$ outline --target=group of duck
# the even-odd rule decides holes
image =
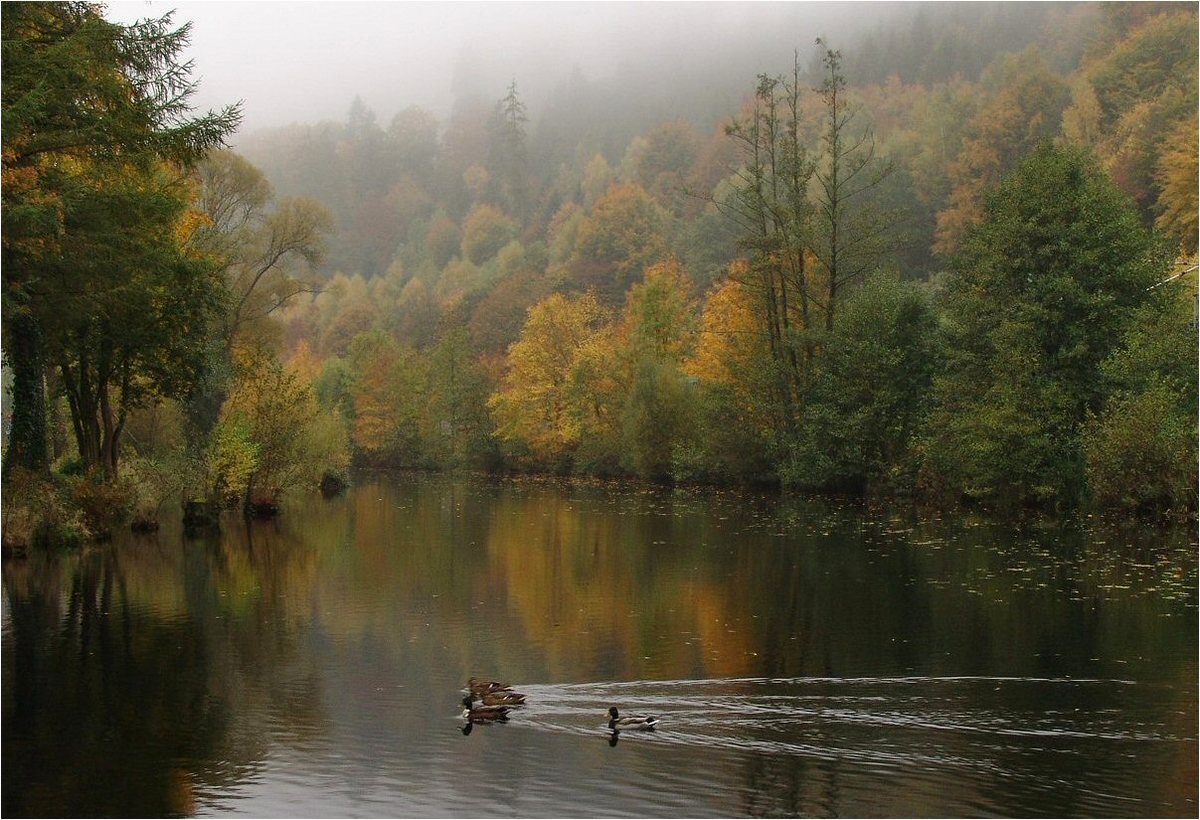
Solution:
[[[470,677],[467,684],[467,693],[462,702],[464,707],[462,716],[466,723],[462,730],[467,735],[474,723],[506,722],[511,711],[525,704],[527,696],[513,690],[510,684]],[[621,729],[632,729],[652,732],[658,724],[658,718],[651,716],[621,717],[616,706],[611,706],[608,711],[609,718],[608,727],[614,738]]]
[[[464,708],[463,717],[469,723],[507,721],[510,710],[524,705],[528,696],[513,690],[510,684],[470,677],[467,686],[467,694],[462,701]],[[479,705],[475,705],[476,699],[480,701]]]

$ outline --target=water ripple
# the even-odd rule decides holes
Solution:
[[[617,704],[624,714],[652,713],[661,720],[654,742],[838,758],[855,754],[844,745],[856,730],[871,729],[939,735],[975,736],[998,743],[1004,737],[1040,739],[1050,743],[1062,740],[1141,742],[1195,740],[1171,733],[1159,724],[1130,722],[1130,715],[1090,708],[1086,689],[1138,686],[1135,681],[1067,678],[969,677],[910,677],[886,678],[742,678],[605,682],[523,686],[530,704],[514,715],[520,724],[546,731],[583,735],[603,727],[607,706]],[[1011,688],[1029,686],[1034,693],[1052,691],[1059,708],[1012,709]],[[868,749],[860,754],[883,761],[891,760],[888,753]],[[812,740],[777,740],[769,735],[803,736],[807,731]],[[838,736],[844,746],[833,749],[819,740]],[[926,690],[915,694],[910,687],[926,683]]]

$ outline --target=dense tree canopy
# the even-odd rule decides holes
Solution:
[[[1079,436],[1085,417],[1099,408],[1105,392],[1099,365],[1112,353],[1150,288],[1167,270],[1133,207],[1093,161],[1079,150],[1043,144],[987,199],[980,225],[968,231],[947,282],[943,302],[945,367],[936,385],[939,408],[934,417],[936,463],[975,496],[1074,501],[1084,492]]]
[[[178,55],[187,41],[188,27],[172,28],[170,16],[122,27],[102,19],[100,7],[82,3],[32,3],[13,6],[3,16],[4,327],[6,356],[14,373],[14,419],[4,463],[39,469],[45,466],[43,368],[48,362],[59,366],[66,387],[81,459],[115,474],[124,416],[143,394],[182,395],[195,379],[194,352],[186,349],[202,334],[216,297],[211,276],[181,245],[188,232],[183,220],[189,195],[178,178],[179,169],[218,144],[238,124],[237,108],[192,118],[188,101],[193,88]]]
[[[388,291],[331,290],[311,331],[342,353],[355,335],[382,328],[425,354],[461,327],[476,362],[506,463],[671,478],[738,479],[767,477],[807,487],[951,492],[991,499],[1008,494],[1049,502],[1088,495],[1080,430],[1099,432],[1114,388],[1099,364],[1118,346],[1155,262],[1146,230],[1155,226],[1185,252],[1194,242],[1195,119],[1178,119],[1174,101],[1196,97],[1186,64],[1192,40],[1176,18],[1196,19],[1188,10],[1164,6],[1125,16],[1108,9],[1056,6],[1018,21],[998,5],[981,14],[990,32],[944,26],[944,17],[917,14],[911,32],[886,39],[897,60],[895,73],[854,76],[866,63],[859,47],[836,50],[826,43],[796,57],[788,74],[761,76],[738,111],[704,140],[696,121],[665,116],[620,141],[574,130],[587,118],[555,102],[539,115],[526,107],[512,82],[489,105],[477,98],[460,100],[441,139],[424,142],[431,167],[413,177],[431,208],[412,218],[385,277]],[[1033,190],[1018,207],[1010,178],[1032,154],[1048,150],[1075,157],[1089,183],[1078,201],[1055,192],[1075,177]],[[566,344],[557,365],[532,378],[527,354],[546,343],[547,304],[562,312],[557,320],[588,327],[587,342]],[[1132,215],[1092,184],[1106,174],[1142,207]],[[643,334],[700,328],[668,356]],[[1139,257],[1146,264],[1099,268],[1089,233],[1115,257]],[[570,319],[588,291],[610,312],[582,323]],[[1018,291],[995,268],[1004,257],[1037,284]],[[427,419],[419,450],[442,453]],[[1035,208],[1042,199],[1083,209],[1074,215]],[[416,111],[408,111],[405,133],[429,135]],[[922,43],[937,47],[915,62],[899,54]],[[575,94],[597,94],[600,88],[575,77]],[[1044,226],[1041,236],[1022,234],[1021,218]],[[664,291],[662,271],[688,270]],[[334,133],[348,140],[361,111]],[[1038,451],[1022,458],[1006,437]],[[528,197],[527,210],[513,204],[517,187]],[[1116,132],[1146,135],[1136,146]],[[406,154],[397,141],[380,154]]]
[[[613,76],[645,80],[635,88],[575,75],[545,101],[525,100],[514,77],[486,92],[462,93],[444,118],[410,105],[384,122],[358,97],[341,120],[239,135],[239,153],[219,149],[239,118],[235,108],[196,117],[189,109],[190,67],[178,61],[188,33],[165,19],[115,26],[88,3],[6,5],[3,17],[3,340],[14,402],[4,463],[44,471],[73,459],[117,478],[123,429],[147,430],[152,409],[178,430],[139,446],[139,475],[186,461],[190,494],[272,505],[277,490],[304,486],[347,465],[548,470],[675,481],[764,481],[800,488],[1068,506],[1086,500],[1126,509],[1195,510],[1196,9],[1175,4],[915,7],[892,29],[840,44],[802,42],[783,73],[739,76],[734,96],[709,87],[685,98],[627,66]]]

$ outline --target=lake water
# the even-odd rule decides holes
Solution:
[[[277,521],[247,525],[231,516],[218,536],[187,540],[176,526],[55,557],[35,556],[3,565],[3,811],[6,816],[987,816],[1197,816],[1197,549],[1193,533],[1130,525],[998,523],[963,515],[939,520],[764,495],[408,475],[361,478],[347,497],[292,502]],[[507,680],[530,697],[507,724],[462,728],[461,689],[471,674]],[[657,732],[606,733],[608,706],[661,718]]]

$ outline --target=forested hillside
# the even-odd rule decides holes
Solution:
[[[625,62],[611,77],[566,76],[536,111],[522,97],[522,77],[496,77],[490,96],[462,95],[446,119],[412,106],[383,121],[358,99],[341,122],[312,122],[236,136],[237,151],[213,151],[188,169],[194,211],[174,230],[188,256],[212,266],[224,294],[194,346],[195,378],[129,408],[129,441],[144,479],[187,450],[189,494],[273,502],[284,489],[341,473],[347,462],[378,466],[544,471],[682,481],[778,483],[791,488],[913,495],[927,500],[1195,511],[1196,501],[1197,10],[1194,4],[998,4],[913,4],[893,8],[872,28],[833,41],[802,30],[764,33],[761,54],[740,38],[715,70],[702,53]],[[51,401],[50,457],[74,459],[66,423]],[[12,170],[5,126],[6,209]]]
[[[913,8],[843,50],[797,41],[795,65],[778,65],[767,78],[699,76],[694,88],[639,82],[633,65],[609,83],[570,77],[542,112],[527,111],[516,80],[499,79],[494,100],[462,99],[447,122],[411,108],[384,124],[357,100],[345,122],[302,125],[244,136],[240,149],[282,193],[313,197],[328,209],[336,226],[322,267],[323,293],[288,306],[286,347],[319,364],[318,389],[344,413],[357,458],[379,464],[488,464],[680,479],[780,478],[806,486],[915,488],[922,479],[941,484],[962,465],[933,469],[930,452],[943,433],[928,428],[945,373],[952,278],[969,236],[987,221],[988,194],[1051,142],[1090,179],[1110,181],[1124,194],[1107,205],[1128,232],[1154,230],[1155,267],[1135,282],[1139,292],[1194,259],[1196,240],[1196,14],[1187,5],[971,5]],[[1045,484],[1026,486],[1027,463],[970,491],[1053,499],[1082,492],[1084,422],[1098,435],[1106,394],[1100,367],[1142,305],[1133,296],[1090,348],[1087,365],[1053,436],[1071,439]],[[1012,458],[1004,437],[1026,438],[1037,414],[1020,402],[1000,425],[954,447],[986,446],[996,459]],[[741,105],[714,118],[708,101],[736,80],[743,89]],[[1195,274],[1153,298],[1178,301],[1186,324]],[[790,252],[798,260],[777,274],[760,270]],[[751,191],[789,176],[790,193]],[[1082,269],[1076,288],[1098,287]],[[770,305],[773,274],[782,304]],[[835,165],[853,182],[832,182]]]

